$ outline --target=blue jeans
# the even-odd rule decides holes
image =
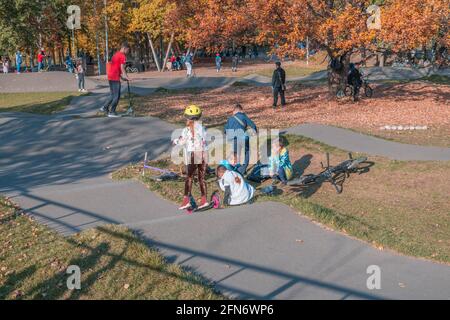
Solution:
[[[38,71],[41,71],[43,66],[43,63],[42,62],[38,62]]]
[[[245,141],[244,139],[238,139],[238,137],[234,138],[234,146],[233,151],[239,155],[240,150],[242,149],[242,145],[245,144],[244,147],[245,152],[244,159],[244,163],[240,166],[238,170],[241,174],[245,174],[249,165],[250,157],[250,139],[249,137],[245,137]]]
[[[284,169],[280,167],[278,170],[278,177],[281,182],[286,183],[288,182],[288,180]]]
[[[17,72],[20,73],[21,67],[21,63],[17,63]]]
[[[78,76],[78,87],[80,90],[84,90],[85,88],[85,77],[84,73],[79,73]]]
[[[121,94],[121,82],[119,81],[109,81],[110,91],[111,95],[108,101],[104,107],[104,109],[113,113],[116,112],[116,108],[120,100]],[[111,107],[111,109],[108,108]]]

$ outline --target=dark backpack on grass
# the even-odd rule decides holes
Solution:
[[[253,169],[249,175],[247,176],[247,180],[258,183],[260,183],[269,179],[270,179],[270,176],[263,175],[262,173],[262,169],[264,168],[268,168],[268,165],[263,165],[259,163],[253,168]]]

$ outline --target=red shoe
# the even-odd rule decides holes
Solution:
[[[199,209],[205,208],[209,206],[209,201],[208,203],[207,198],[206,196],[202,196],[200,204],[198,208]]]
[[[179,206],[179,210],[185,210],[190,208],[191,207],[190,200],[188,196],[184,196],[183,201],[180,207]]]

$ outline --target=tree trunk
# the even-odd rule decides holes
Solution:
[[[385,65],[385,61],[386,55],[385,57],[385,52],[383,52],[380,54],[379,65],[380,67],[384,67]]]
[[[362,64],[365,68],[366,64],[367,56],[367,52],[365,47],[361,48],[361,50]]]
[[[30,61],[30,68],[33,69],[34,65],[33,49],[31,48],[29,49],[30,57],[29,55]]]
[[[341,69],[337,70],[332,69],[330,65],[328,68],[328,83],[329,93],[331,97],[335,97],[337,93],[341,90],[345,90],[347,83],[347,77],[349,68],[350,60],[350,54],[344,54],[343,56],[337,57],[341,62]]]
[[[175,44],[176,54],[180,56],[181,54],[182,56],[183,51],[182,51],[178,42],[175,42]]]
[[[166,67],[166,66],[168,59],[172,46],[174,39],[174,33],[172,32],[170,40],[165,57],[164,61],[161,71],[162,73]]]
[[[164,46],[163,41],[163,37],[161,34],[160,39],[160,45],[159,60],[160,64],[164,63],[163,62],[163,58]],[[164,68],[164,67],[165,66],[161,65],[161,71]]]
[[[155,62],[157,69],[160,73],[161,70],[161,68],[160,66],[158,57],[156,53],[152,39],[149,33],[147,33],[148,38],[150,47],[152,52],[153,58]]]
[[[53,65],[56,65],[56,58],[55,47],[52,47],[51,56],[52,54],[52,59],[53,61],[52,60]]]

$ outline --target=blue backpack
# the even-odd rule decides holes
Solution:
[[[263,168],[268,168],[268,165],[263,165],[259,163],[253,168],[253,169],[249,175],[247,176],[247,180],[255,182],[260,183],[267,180],[271,178],[270,176],[266,175],[263,174],[262,171]]]

